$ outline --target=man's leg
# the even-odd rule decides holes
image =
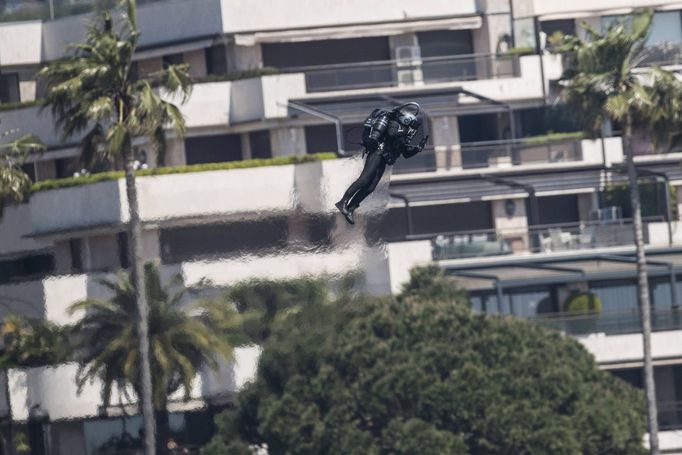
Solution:
[[[385,162],[379,153],[373,152],[367,156],[362,172],[356,181],[352,183],[348,189],[344,194],[341,200],[335,204],[350,224],[354,224],[352,213],[349,209],[351,200],[355,200],[358,195],[363,199],[370,193],[365,193],[367,188],[371,187],[376,176],[378,169],[385,167]]]
[[[354,195],[348,204],[349,210],[352,212],[359,207],[360,203],[375,190],[383,175],[386,167],[386,163],[384,159],[380,157],[380,163],[376,167],[375,172],[369,184],[364,187]]]

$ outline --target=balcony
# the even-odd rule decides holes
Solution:
[[[417,235],[408,237],[415,240],[431,239],[433,261],[500,255],[580,251],[633,245],[632,219],[622,219],[612,221],[590,221],[574,223],[534,226],[522,232],[517,229],[493,229],[432,235]],[[660,235],[660,228],[664,221],[664,217],[649,217],[643,220],[645,243],[649,243],[650,230]]]
[[[520,77],[519,57],[514,55],[478,54],[476,55],[456,55],[437,57],[381,61],[304,67],[287,69],[286,72],[305,74],[306,89],[308,93],[371,88],[390,87],[416,86],[451,82]]]

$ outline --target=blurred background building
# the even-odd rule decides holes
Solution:
[[[599,139],[584,139],[574,115],[562,106],[558,96],[563,59],[551,53],[550,37],[556,32],[581,35],[581,21],[599,30],[638,7],[653,6],[656,11],[643,71],[654,64],[677,70],[682,62],[682,2],[659,0],[457,0],[392,0],[327,2],[295,0],[170,0],[137,2],[141,37],[134,70],[143,76],[171,63],[188,63],[195,82],[190,100],[181,108],[189,127],[185,139],[168,134],[164,165],[178,167],[178,173],[139,178],[146,259],[158,263],[165,276],[181,272],[187,286],[208,280],[215,289],[247,278],[285,278],[308,274],[338,275],[359,269],[365,291],[379,294],[398,291],[413,266],[435,262],[469,291],[476,311],[517,315],[577,337],[605,369],[641,387],[642,346],[637,302],[633,239],[619,124],[606,125]],[[41,66],[65,55],[67,43],[80,41],[97,5],[87,0],[0,0],[0,129],[37,134],[48,146],[46,153],[31,158],[24,168],[35,182],[50,181],[25,204],[8,208],[0,224],[0,315],[13,311],[67,323],[66,306],[83,298],[107,296],[97,280],[126,264],[127,203],[121,179],[81,185],[65,180],[80,172],[76,142],[63,142],[56,132],[49,112],[40,113],[37,104],[45,90],[34,78]],[[643,136],[636,141],[636,161],[640,171],[652,300],[653,345],[662,450],[682,450],[682,230],[682,150],[662,150]],[[50,416],[54,453],[87,454],[121,428],[120,409],[101,409],[97,383],[76,396],[73,378],[75,365],[11,373],[12,418],[23,423],[37,406]],[[373,108],[417,100],[427,112],[428,149],[412,159],[399,161],[378,191],[360,210],[359,222],[351,230],[332,206],[360,170],[358,125]],[[242,349],[217,377],[207,372],[197,381],[192,402],[173,401],[174,425],[202,438],[214,406],[224,405],[253,371],[258,350]],[[227,170],[191,165],[316,154],[333,151],[337,159]],[[592,292],[603,303],[599,315],[571,316],[566,304],[576,292]],[[156,167],[157,159],[142,140],[135,145],[142,167]]]

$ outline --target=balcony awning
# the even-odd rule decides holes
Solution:
[[[483,179],[479,175],[436,177],[432,178],[428,177],[412,180],[391,181],[391,192],[407,197],[411,205],[425,205],[499,199],[511,197],[527,196],[519,189],[497,184]],[[562,194],[573,194],[587,191],[591,192],[600,190],[605,186],[604,172],[599,165],[587,165],[571,169],[544,170],[533,172],[512,169],[508,172],[497,172],[496,176],[510,178],[522,184],[532,186],[538,197]],[[667,174],[671,180],[682,180],[682,170],[677,162],[669,164],[657,164],[653,166],[638,165],[642,168]],[[612,169],[608,175],[608,184],[627,184],[627,176]],[[489,169],[481,169],[481,173],[489,172]]]
[[[309,96],[304,98],[291,100],[292,102],[305,105],[339,118],[345,123],[350,123],[363,120],[369,112],[378,107],[391,107],[411,101],[417,102],[430,117],[449,115],[464,115],[494,113],[508,113],[510,106],[506,103],[493,100],[477,94],[473,94],[457,85],[434,88],[393,87],[389,89],[374,89],[371,93],[328,96]],[[514,107],[534,107],[541,104],[541,100],[530,100],[526,102],[515,102]],[[301,114],[295,109],[290,109],[289,115],[293,117]]]
[[[559,255],[555,253],[553,258],[542,254],[523,256],[499,256],[487,258],[491,261],[482,261],[476,265],[459,260],[441,261],[446,273],[456,278],[461,286],[469,290],[480,289],[493,289],[497,283],[504,288],[510,288],[534,285],[608,279],[634,278],[637,272],[633,247],[623,247],[620,252],[608,254],[593,250],[578,251],[572,254],[566,253]],[[671,268],[676,272],[682,271],[682,250],[678,248],[650,249],[647,253],[648,270],[650,275],[669,276]]]
[[[298,42],[333,39],[342,39],[396,35],[413,32],[436,30],[449,30],[476,29],[481,27],[482,21],[480,16],[469,16],[440,19],[397,22],[378,24],[366,24],[278,31],[235,34],[235,41],[236,45],[251,46],[261,43],[286,42]]]

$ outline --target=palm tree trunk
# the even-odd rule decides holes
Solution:
[[[639,300],[643,339],[644,363],[644,378],[647,407],[648,427],[650,442],[650,453],[655,455],[659,454],[658,433],[657,410],[651,348],[651,326],[650,303],[647,267],[645,255],[639,191],[631,141],[632,129],[631,119],[628,115],[626,119],[623,140],[624,150],[626,154],[628,175],[633,216],[633,226],[636,250],[636,254]]]
[[[13,420],[13,415],[11,401],[11,394],[9,382],[9,369],[5,367],[4,371],[5,381],[4,393],[7,404],[8,419],[7,440],[7,455],[14,455],[15,451],[14,435]]]
[[[135,177],[134,163],[130,151],[125,156],[125,168],[126,188],[129,210],[130,263],[132,280],[136,294],[138,313],[137,327],[139,344],[139,362],[141,385],[141,394],[139,398],[142,410],[144,429],[144,446],[146,455],[155,455],[155,430],[154,411],[152,399],[152,388],[149,347],[148,306],[144,278],[144,263],[141,244],[142,228],[139,213],[139,205]]]

